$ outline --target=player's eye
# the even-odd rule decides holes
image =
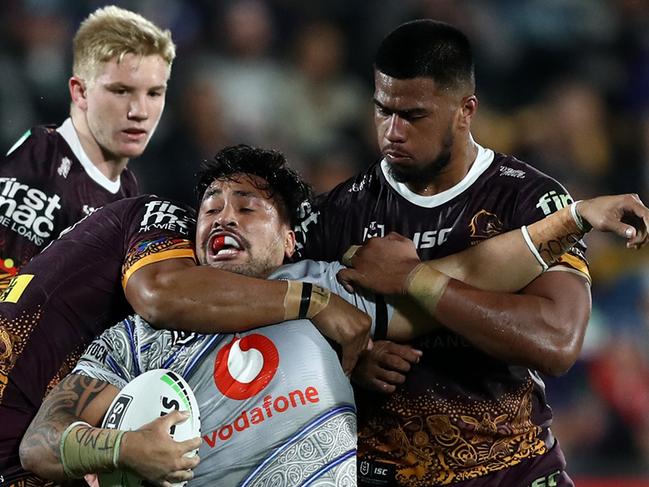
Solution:
[[[388,116],[390,115],[388,111],[383,107],[376,105],[375,108],[375,112],[380,115],[383,116]]]

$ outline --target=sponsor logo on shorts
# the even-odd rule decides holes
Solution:
[[[1,177],[0,182],[0,224],[39,246],[52,237],[54,227],[55,213],[61,209],[60,196],[56,194],[48,194],[41,190],[22,183],[15,178]]]
[[[376,461],[364,460],[358,461],[358,473],[364,484],[368,484],[382,486],[394,485],[395,481],[395,465]]]

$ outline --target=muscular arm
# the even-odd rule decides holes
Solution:
[[[482,291],[455,280],[450,282],[438,303],[434,316],[444,326],[464,337],[479,349],[508,363],[524,365],[550,375],[559,375],[566,372],[575,362],[580,352],[591,309],[590,285],[585,278],[569,272],[546,272],[538,277],[519,294],[498,293]]]
[[[44,478],[59,481],[68,480],[61,457],[61,444],[63,432],[75,421],[84,421],[92,425],[72,428],[65,443],[77,441],[77,448],[91,450],[106,451],[108,446],[117,448],[118,468],[134,471],[143,478],[166,485],[175,482],[190,480],[194,474],[190,471],[200,462],[198,456],[186,458],[185,454],[200,447],[200,437],[176,443],[169,434],[170,426],[187,419],[180,411],[174,411],[149,423],[134,431],[125,432],[121,440],[121,447],[116,447],[106,438],[117,431],[91,426],[98,425],[119,389],[103,381],[72,373],[62,380],[46,398],[24,436],[20,446],[20,456],[23,467]],[[109,462],[93,460],[86,454],[81,475],[115,470],[112,462],[113,450],[109,450]],[[82,467],[75,465],[76,473]]]
[[[135,311],[147,321],[161,328],[172,327],[179,329],[204,333],[227,332],[241,331],[258,326],[273,324],[284,320],[284,298],[287,288],[287,282],[252,278],[204,266],[198,266],[190,259],[170,259],[144,266],[135,272],[128,281],[125,291],[127,299]]]
[[[538,276],[542,269],[530,255],[517,254],[514,247],[500,246],[513,251],[505,253],[509,259],[502,262],[497,258],[485,261],[484,272],[479,271],[479,265],[460,266],[463,256],[469,257],[467,261],[477,263],[496,248],[495,244],[515,235],[511,232],[479,245],[463,253],[427,264],[452,276],[433,310],[427,310],[408,297],[394,298],[396,310],[388,328],[388,339],[404,341],[429,332],[441,325],[464,337],[476,347],[508,363],[524,365],[551,375],[565,373],[577,359],[582,343],[591,308],[590,286],[586,278],[571,272],[551,271]],[[510,292],[521,288],[523,292],[516,294]]]
[[[392,337],[407,338],[430,331],[437,323],[430,323],[430,317],[491,355],[509,363],[525,365],[555,376],[568,370],[579,354],[591,306],[589,282],[583,275],[556,271],[548,272],[526,284],[542,270],[541,263],[548,264],[561,254],[575,238],[574,222],[564,213],[558,213],[530,226],[531,247],[521,244],[520,232],[516,231],[490,239],[474,248],[443,260],[420,263],[413,245],[399,235],[369,241],[353,259],[354,269],[345,270],[342,279],[385,294],[396,295],[405,304],[390,324]],[[581,203],[582,216],[597,229],[614,232],[627,239],[627,246],[640,247],[647,241],[647,227],[649,212],[634,195],[595,198]],[[484,291],[472,285],[488,290],[511,291],[526,286],[520,294]],[[437,269],[466,282],[448,278]],[[626,223],[628,216],[635,217],[630,224]],[[531,259],[530,248],[538,255]]]
[[[20,456],[23,467],[44,478],[60,481],[67,479],[62,466],[60,456],[60,446],[61,436],[65,429],[73,422],[82,420],[92,425],[98,425],[114,397],[118,393],[118,389],[108,383],[83,376],[74,374],[66,377],[58,384],[46,398],[23,438],[20,447]]]
[[[293,319],[286,316],[285,299],[287,292],[287,281],[259,279],[228,272],[205,266],[198,266],[190,259],[169,259],[142,267],[133,274],[128,281],[125,292],[127,299],[136,312],[154,326],[206,333],[236,332]],[[342,367],[348,375],[355,365],[359,354],[368,347],[371,322],[368,316],[333,293],[326,307],[310,319],[322,334],[342,346]]]

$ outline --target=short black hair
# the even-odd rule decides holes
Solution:
[[[292,228],[299,224],[300,208],[303,203],[312,201],[313,195],[311,187],[300,177],[298,173],[289,167],[285,155],[278,151],[253,147],[242,144],[234,146],[228,146],[217,152],[213,159],[204,161],[198,175],[198,182],[196,186],[196,192],[199,208],[207,188],[216,180],[222,179],[229,180],[237,179],[241,175],[254,175],[264,179],[267,184],[255,185],[258,189],[268,192],[270,197],[280,203],[280,215],[285,216]]]
[[[429,19],[419,19],[402,24],[384,38],[377,51],[374,64],[375,69],[391,77],[398,79],[411,79],[417,77],[431,78],[443,88],[455,88],[467,86],[474,90],[475,82],[473,56],[469,40],[460,30],[446,23]]]

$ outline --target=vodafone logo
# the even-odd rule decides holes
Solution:
[[[214,378],[215,384],[219,391],[229,398],[237,400],[245,400],[257,394],[266,387],[276,373],[279,363],[279,355],[277,349],[271,340],[261,334],[251,334],[242,338],[236,337],[218,352],[214,366]]]

